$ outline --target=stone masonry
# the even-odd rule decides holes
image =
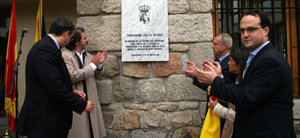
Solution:
[[[169,62],[137,62],[125,63],[121,62],[121,4],[122,0],[77,0],[77,12],[78,14],[77,25],[85,28],[90,42],[87,50],[93,53],[104,50],[108,50],[108,59],[104,63],[104,67],[100,76],[97,76],[97,86],[107,132],[107,138],[179,138],[184,137],[195,138],[199,138],[205,113],[206,103],[206,93],[192,84],[192,79],[185,76],[182,72],[186,65],[185,61],[190,60],[197,63],[201,63],[205,60],[213,61],[213,52],[211,48],[213,36],[212,13],[212,0],[168,0],[168,6]],[[293,113],[296,119],[300,119],[300,111]],[[300,126],[300,121],[295,120],[295,126]],[[296,127],[297,135],[300,131],[300,127]],[[293,108],[296,109],[300,108],[299,104]]]

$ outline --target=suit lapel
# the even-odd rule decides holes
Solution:
[[[230,56],[229,55],[225,57],[220,64],[222,66],[224,66],[228,65],[228,62],[230,58]]]
[[[264,53],[268,50],[274,46],[270,43],[268,44],[257,53],[253,58],[248,68],[244,77],[245,81],[248,77],[246,77],[250,74],[249,73],[253,71],[252,69],[255,65],[258,60],[259,60],[261,56],[263,56]]]
[[[229,54],[228,56],[227,56],[222,60],[220,64],[221,66],[222,72],[228,72],[229,71],[228,67],[229,68],[228,62],[230,58]]]

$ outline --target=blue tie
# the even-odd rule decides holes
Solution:
[[[254,55],[252,54],[251,53],[248,57],[246,64],[245,70],[247,70],[247,68],[248,68],[250,64],[252,59],[253,59]]]
[[[244,79],[246,71],[250,64],[250,63],[254,56],[255,55],[251,54],[248,56],[248,58],[246,62],[246,66],[243,72],[242,78]]]

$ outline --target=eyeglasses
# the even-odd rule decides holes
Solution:
[[[247,31],[248,33],[252,33],[259,29],[262,29],[262,27],[251,27],[244,29],[245,28],[240,28],[240,33],[243,34]]]

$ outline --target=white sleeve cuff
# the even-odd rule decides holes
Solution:
[[[94,71],[98,68],[97,67],[94,63],[91,62],[90,64],[92,67]]]
[[[103,66],[103,64],[99,64],[97,67],[98,70],[101,70]]]

